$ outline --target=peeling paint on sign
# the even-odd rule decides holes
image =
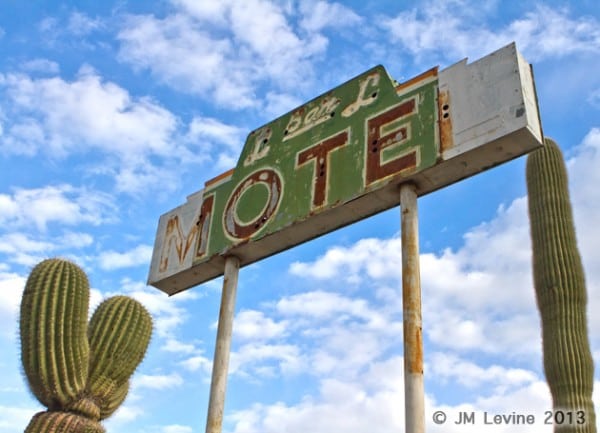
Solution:
[[[522,98],[534,94],[529,70],[513,44],[471,65],[462,62],[438,74],[436,67],[401,84],[393,82],[383,67],[378,66],[308,102],[287,114],[250,133],[234,170],[207,182],[203,190],[189,197],[186,204],[164,215],[159,222],[149,282],[168,293],[175,293],[222,274],[225,255],[235,254],[244,265],[398,204],[397,186],[407,180],[413,181],[421,195],[531,150],[541,144],[541,130],[531,119],[537,118],[537,106]],[[505,130],[497,127],[497,111],[507,111],[502,107],[490,106],[489,113],[481,109],[471,115],[468,98],[484,98],[499,92],[498,87],[516,86],[511,92],[506,92],[510,107],[519,107],[521,116],[513,116],[502,124]],[[530,132],[508,150],[508,136],[524,129]],[[484,77],[477,88],[466,87],[470,76]],[[480,140],[477,147],[466,147],[458,137]],[[489,79],[499,82],[486,82],[483,72],[494,69]],[[463,85],[468,99],[458,92]],[[497,143],[492,153],[489,143]],[[491,119],[487,124],[479,119]],[[494,129],[485,129],[489,123]]]

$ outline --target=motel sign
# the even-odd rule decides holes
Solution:
[[[224,274],[205,433],[221,433],[239,268],[338,228],[399,204],[401,208],[403,333],[404,346],[405,433],[421,433],[425,431],[422,333],[417,204],[418,197],[517,157],[542,146],[542,133],[531,67],[511,44],[471,64],[465,60],[439,72],[437,67],[400,84],[392,80],[382,66],[377,66],[250,133],[235,168],[206,182],[204,189],[189,196],[186,203],[160,217],[149,275],[149,283],[169,294],[174,294]]]
[[[205,183],[204,188],[188,197],[186,203],[160,216],[149,276],[150,284],[171,295],[224,274],[226,256],[235,256],[243,266],[399,204],[398,185],[410,181],[420,196],[522,155],[542,145],[542,134],[532,73],[529,65],[511,44],[473,63],[464,60],[441,71],[436,67],[402,83],[394,82],[382,66],[375,67],[250,133],[235,168]]]

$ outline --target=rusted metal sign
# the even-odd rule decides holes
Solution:
[[[190,196],[185,204],[160,217],[148,284],[173,294],[223,274],[225,255],[235,255],[243,266],[398,204],[398,184],[408,181],[414,182],[419,196],[521,155],[541,145],[542,136],[532,74],[529,66],[512,44],[472,64],[463,61],[440,72],[434,68],[404,83],[394,83],[382,66],[378,66],[250,133],[235,169],[205,183],[204,189]]]

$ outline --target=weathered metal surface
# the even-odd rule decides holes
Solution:
[[[512,44],[472,64],[464,61],[439,72],[436,67],[401,84],[394,84],[383,67],[378,66],[250,133],[235,169],[206,183],[203,190],[189,197],[186,204],[162,216],[159,224],[148,282],[170,295],[223,274],[224,255],[235,254],[243,266],[398,204],[397,186],[402,182],[413,181],[419,196],[523,154],[541,146],[541,134],[532,76],[529,67]]]
[[[425,420],[424,413],[423,353],[421,303],[421,293],[419,255],[418,214],[416,187],[412,184],[402,184],[400,188],[402,257],[403,332],[404,344],[405,424],[407,433],[424,433]]]
[[[438,103],[439,123],[440,149],[442,154],[447,150],[453,147],[453,138],[452,123],[450,113],[450,98],[448,90],[438,91]]]
[[[223,287],[217,332],[216,343],[213,365],[206,429],[206,433],[221,433],[222,427],[230,351],[232,335],[235,304],[239,269],[240,263],[238,258],[234,256],[228,256],[225,260],[225,265]]]

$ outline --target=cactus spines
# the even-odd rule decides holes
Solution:
[[[108,380],[114,381],[118,386],[128,379],[142,360],[148,346],[152,330],[152,320],[149,314],[141,304],[134,300],[125,296],[114,296],[103,301],[97,308],[90,321],[89,330],[89,337],[91,357],[91,367],[88,387],[93,392]],[[128,333],[122,333],[123,329],[128,329]]]
[[[533,257],[533,270],[536,298],[541,317],[544,369],[555,409],[582,411],[586,424],[556,426],[562,432],[596,432],[594,407],[592,399],[594,367],[588,340],[586,311],[587,297],[583,267],[578,250],[568,189],[568,180],[564,161],[558,145],[550,139],[545,139],[545,147],[528,155],[526,171]]]
[[[112,415],[125,399],[129,391],[129,380],[119,386],[112,389],[110,393],[105,396],[101,396],[97,397],[97,399],[100,411],[100,419],[102,420],[107,418]]]
[[[86,332],[86,328],[89,300],[89,290],[87,277],[83,271],[73,263],[64,260],[48,259],[37,265],[32,271],[26,283],[21,304],[20,325],[22,359],[25,372],[31,390],[41,403],[50,409],[71,405],[85,388],[88,375],[88,367],[89,347]]]
[[[105,433],[105,430],[99,422],[90,420],[85,417],[76,414],[65,412],[44,411],[34,415],[31,420],[24,433]]]
[[[140,303],[125,296],[116,296],[106,300],[96,309],[88,327],[87,318],[89,302],[89,285],[86,274],[76,264],[60,259],[49,259],[42,262],[33,269],[27,281],[21,304],[20,324],[22,359],[28,382],[33,393],[49,410],[35,414],[24,433],[105,433],[100,421],[111,415],[126,398],[129,388],[129,379],[145,355],[152,332],[152,320],[150,315]]]

